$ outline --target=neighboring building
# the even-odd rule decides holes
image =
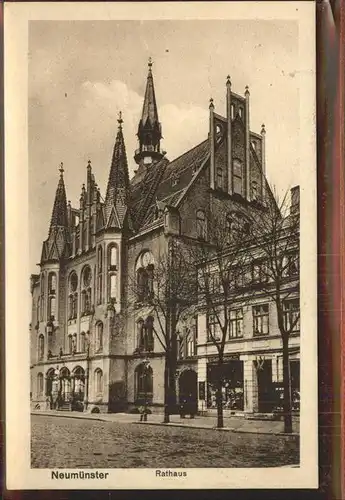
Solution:
[[[173,239],[196,241],[207,239],[207,221],[211,213],[240,213],[260,209],[265,200],[267,185],[265,175],[265,130],[263,125],[260,135],[251,131],[249,121],[249,92],[247,87],[244,97],[232,92],[230,78],[226,82],[226,117],[216,114],[211,99],[209,135],[204,141],[171,162],[161,150],[162,129],[159,120],[150,61],[143,108],[137,132],[139,146],[134,155],[138,168],[130,181],[120,115],[105,198],[101,196],[90,161],[86,168],[86,182],[82,186],[79,208],[67,201],[62,164],[54,202],[48,237],[43,243],[39,274],[31,276],[32,318],[30,331],[31,349],[31,391],[32,407],[46,408],[59,406],[65,409],[111,411],[123,411],[145,399],[154,407],[162,408],[164,401],[164,352],[155,332],[156,319],[150,307],[150,298],[154,292],[153,277],[155,267]],[[260,404],[260,391],[270,380],[279,381],[281,377],[280,356],[280,340],[276,330],[273,307],[265,298],[258,296],[254,303],[233,318],[233,337],[228,343],[229,369],[241,401],[235,409],[250,412],[270,410]],[[212,407],[212,351],[206,339],[206,316],[185,317],[180,327],[177,397],[192,394],[202,410],[202,383],[197,394],[197,382],[208,381],[207,406]],[[297,361],[299,355],[299,334],[296,330],[291,343],[292,355]],[[261,363],[263,358],[266,364],[258,384],[252,362]],[[298,380],[298,368],[291,371]],[[253,325],[258,325],[254,336]]]

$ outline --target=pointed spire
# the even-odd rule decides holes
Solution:
[[[114,147],[105,200],[104,206],[106,222],[108,222],[113,209],[116,210],[120,224],[122,223],[127,210],[128,197],[129,193],[129,177],[127,159],[122,127],[123,121],[121,112],[120,111],[118,121],[119,125]]]
[[[152,70],[152,59],[149,57],[146,88],[141,117],[139,121],[138,130],[139,148],[135,153],[135,160],[138,165],[143,159],[146,164],[152,163],[155,160],[160,160],[163,156],[160,150],[160,140],[162,139],[161,126],[158,116],[158,112],[155,94]]]
[[[141,123],[145,126],[149,120],[150,125],[153,127],[159,123],[157,106],[156,101],[153,79],[152,70],[152,66],[153,64],[150,56],[148,64],[148,72],[146,88],[144,101],[143,105]]]
[[[52,213],[50,227],[50,233],[52,230],[52,228],[61,227],[68,227],[67,208],[67,203],[66,194],[63,175],[64,171],[63,165],[62,161],[59,168],[60,176],[58,184],[56,191],[54,203]]]

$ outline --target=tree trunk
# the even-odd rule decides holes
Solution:
[[[288,345],[289,337],[285,335],[282,337],[283,345],[283,394],[284,398],[283,400],[284,422],[284,433],[292,433],[292,425],[291,402],[291,394],[290,377],[289,354]]]
[[[216,394],[217,412],[217,428],[223,428],[224,426],[223,413],[223,407],[222,386],[222,378],[221,373],[222,365],[218,365],[217,384]]]
[[[165,357],[164,378],[164,423],[169,423],[170,419],[169,418],[170,413],[169,412],[169,402],[170,398],[169,383],[169,356],[167,352],[166,351]]]

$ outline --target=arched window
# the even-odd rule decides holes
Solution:
[[[101,369],[97,368],[94,373],[95,392],[95,394],[102,394],[103,390],[103,373]]]
[[[69,335],[68,338],[68,353],[71,354],[72,354],[73,350],[73,340],[72,335]]]
[[[197,236],[199,239],[206,240],[207,238],[207,223],[206,219],[205,212],[201,210],[197,210],[196,214],[197,232]]]
[[[235,108],[234,104],[231,104],[231,119],[234,119],[235,117]]]
[[[101,304],[103,300],[103,251],[101,246],[98,247],[97,269],[97,298],[98,296],[97,303]]]
[[[224,187],[223,172],[222,168],[218,167],[217,170],[217,186],[219,189],[223,189]]]
[[[71,319],[75,319],[77,316],[78,294],[78,279],[77,275],[75,271],[72,271],[69,277],[69,287],[68,308],[68,318]]]
[[[234,160],[233,163],[233,190],[235,194],[238,194],[242,196],[243,191],[242,186],[243,173],[242,170],[242,163],[238,160]]]
[[[154,258],[151,252],[146,251],[139,256],[136,264],[137,286],[137,301],[144,302],[152,299],[154,292],[153,279],[154,281]]]
[[[243,108],[244,107],[240,106],[238,111],[239,113],[239,115],[242,119],[243,117]]]
[[[81,295],[82,300],[81,307],[82,315],[87,315],[91,313],[91,288],[92,274],[90,266],[86,265],[88,266],[85,266],[82,272],[82,297]]]
[[[102,351],[103,347],[103,324],[102,322],[98,322],[96,325],[96,352],[98,352]]]
[[[77,334],[75,333],[73,334],[72,343],[72,353],[76,353],[77,351]]]
[[[83,401],[84,397],[85,383],[85,373],[83,368],[79,366],[74,369],[73,373],[74,377],[74,397],[79,401]]]
[[[117,268],[118,262],[118,257],[117,246],[114,244],[110,244],[108,247],[108,265],[109,269],[114,270]]]
[[[154,323],[154,318],[151,316],[149,316],[146,321],[145,324],[145,338],[146,350],[150,352],[154,350],[154,332],[153,327],[154,329],[153,321]]]
[[[41,396],[43,395],[44,385],[44,378],[42,373],[38,373],[37,376],[37,396]]]
[[[153,398],[153,374],[151,366],[147,365],[147,363],[142,363],[135,369],[135,398],[137,402],[144,402],[151,403]]]
[[[56,274],[52,272],[48,274],[48,318],[53,321],[55,320],[56,308]]]
[[[43,334],[40,334],[38,340],[38,359],[41,360],[43,359],[44,355],[44,338]]]
[[[154,350],[154,318],[151,316],[149,316],[144,323],[143,318],[139,318],[137,322],[137,347],[140,351],[151,352]]]
[[[80,352],[85,352],[85,334],[86,333],[82,332],[80,334],[80,349],[79,347]]]

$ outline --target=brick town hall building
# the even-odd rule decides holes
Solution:
[[[153,328],[157,319],[150,311],[148,298],[153,291],[152,280],[155,264],[171,238],[188,238],[195,241],[207,238],[207,219],[210,212],[219,210],[223,213],[243,213],[262,200],[266,189],[265,166],[265,127],[259,134],[249,130],[250,95],[247,87],[244,96],[232,92],[230,78],[226,82],[226,117],[215,113],[212,99],[210,105],[210,131],[205,140],[173,161],[169,161],[161,149],[162,129],[159,120],[150,61],[142,113],[137,132],[139,146],[134,155],[138,168],[133,178],[129,179],[127,158],[120,116],[105,196],[101,196],[90,161],[86,167],[86,181],[82,188],[78,208],[67,201],[62,165],[60,171],[47,239],[43,242],[40,264],[40,274],[31,275],[32,317],[30,328],[31,356],[31,406],[36,409],[59,408],[87,411],[128,411],[145,397],[153,408],[161,411],[164,403],[164,352]],[[230,382],[224,387],[224,408],[239,413],[271,412],[272,408],[267,403],[267,388],[282,381],[282,363],[281,342],[272,300],[262,296],[234,314],[231,334],[224,349]],[[176,378],[177,398],[188,392],[201,410],[215,411],[215,399],[211,371],[215,350],[207,341],[206,315],[200,312],[179,326],[180,335]],[[299,391],[299,324],[290,338],[291,386]],[[132,309],[128,305],[132,282],[140,283],[136,306]],[[265,368],[259,376],[254,361],[265,358]],[[294,188],[292,195],[293,210],[298,210],[298,189]]]

